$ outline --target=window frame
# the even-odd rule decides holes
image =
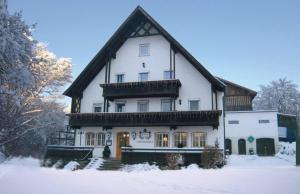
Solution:
[[[115,104],[115,112],[119,112],[117,111],[118,109],[118,105],[120,104],[124,104],[124,107],[123,105],[124,109],[122,112],[120,112],[118,113],[126,112],[126,101],[116,101]]]
[[[105,143],[106,138],[106,134],[102,132],[97,132],[95,135],[95,140],[94,141],[96,142],[94,142],[96,146],[104,147],[106,144],[105,145],[106,141]],[[99,140],[102,142],[99,144]],[[101,137],[100,139],[99,138],[99,134]]]
[[[171,112],[172,111],[172,107],[173,103],[172,99],[161,99],[161,112]],[[170,110],[168,111],[163,111],[163,103],[167,101],[171,102],[170,103]]]
[[[119,74],[115,74],[115,82],[118,83],[124,83],[125,81],[125,73],[117,73]],[[122,76],[123,78],[122,77],[122,82],[118,82],[118,76]]]
[[[176,135],[181,134],[185,134],[186,140],[184,141],[186,141],[182,148],[187,147],[188,147],[188,138],[189,140],[188,136],[188,132],[176,132],[174,133],[173,134],[173,147],[178,147],[178,145],[176,145],[177,140],[176,139]],[[181,136],[179,136],[179,142],[177,143],[181,143]]]
[[[145,57],[150,56],[150,43],[142,43],[144,44],[139,44],[139,57]],[[147,47],[148,49],[147,48],[147,53],[142,53],[142,47]]]
[[[240,120],[228,120],[228,124],[232,125],[236,125],[240,124],[239,121]]]
[[[93,112],[95,113],[100,112],[98,111],[96,112],[95,109],[96,107],[100,107],[101,109],[100,113],[101,112],[103,112],[103,103],[102,102],[100,103],[93,103]]]
[[[139,72],[138,78],[139,82],[144,82],[149,81],[149,72]],[[147,74],[147,80],[144,80],[140,79],[143,77],[141,75],[143,74]]]
[[[189,99],[188,102],[188,110],[191,111],[200,111],[201,110],[200,105],[200,99]],[[198,103],[198,110],[191,110],[191,104],[190,103],[194,101],[197,101]]]
[[[140,100],[138,101],[137,102],[137,112],[141,112],[140,107],[141,104],[147,104],[147,109],[148,110],[142,112],[146,112],[149,112],[149,100]]]
[[[94,147],[95,145],[95,133],[93,132],[87,132],[85,135],[85,145],[90,147]],[[93,138],[90,137],[91,135],[92,137]]]
[[[192,143],[191,147],[196,148],[204,148],[207,144],[207,132],[199,131],[195,132],[192,132],[192,139],[191,143]],[[199,142],[196,143],[199,143],[199,146],[195,146],[194,143],[194,135],[196,134],[200,134],[198,133],[204,134],[204,146],[201,146],[201,139],[200,137]]]
[[[260,124],[269,124],[270,123],[270,119],[259,119],[258,122]]]
[[[170,145],[170,134],[167,132],[156,132],[154,136],[154,145],[155,143],[154,147],[161,148],[168,148]],[[163,140],[164,136],[163,135],[167,135],[167,146],[164,146]],[[158,140],[158,135],[162,135],[162,137],[161,145],[159,145],[157,144]]]
[[[174,71],[172,70],[165,70],[163,73],[163,79],[166,80],[170,80],[174,79]],[[169,71],[169,76],[171,77],[167,78],[165,76],[167,71],[168,73]]]

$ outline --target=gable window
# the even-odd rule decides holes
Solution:
[[[164,79],[167,80],[173,79],[174,75],[174,72],[172,71],[164,71]]]
[[[172,103],[171,99],[163,99],[165,100],[161,100],[161,111],[164,112],[170,112],[172,109]]]
[[[194,132],[196,133],[192,133],[192,146],[195,147],[205,147],[206,145],[206,140],[207,136],[205,132]]]
[[[102,103],[94,103],[93,106],[93,111],[96,112],[102,112]]]
[[[263,124],[270,123],[270,120],[259,120],[259,124]]]
[[[148,77],[149,73],[147,72],[142,72],[144,73],[139,73],[139,81],[148,81]]]
[[[239,121],[237,120],[230,120],[229,119],[228,124],[239,124]]]
[[[192,111],[198,111],[199,109],[199,105],[200,101],[198,100],[189,100],[189,110]]]
[[[99,146],[105,146],[105,133],[97,133],[96,136],[96,145]]]
[[[155,146],[158,147],[169,147],[169,134],[167,133],[155,133]]]
[[[174,133],[174,147],[183,148],[181,147],[186,147],[187,145],[187,133],[183,132],[177,132],[179,133]]]
[[[138,112],[148,112],[149,108],[149,101],[138,101]]]
[[[95,144],[94,140],[95,138],[95,134],[90,132],[88,133],[86,133],[86,146],[94,146]]]
[[[125,112],[125,102],[116,102],[115,107],[115,112]]]
[[[119,83],[123,83],[124,81],[124,74],[117,74],[116,77],[116,82]]]
[[[139,47],[139,56],[141,57],[145,56],[149,56],[150,54],[150,45],[148,44],[140,44]]]

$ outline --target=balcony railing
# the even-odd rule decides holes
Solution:
[[[70,118],[69,123],[72,127],[91,126],[116,127],[123,127],[128,126],[132,127],[137,126],[171,126],[169,127],[178,126],[212,126],[215,128],[217,128],[219,124],[219,117],[223,111],[217,110],[209,110],[207,111],[184,111],[162,112],[149,112],[121,113],[77,113],[67,114]]]
[[[178,97],[179,93],[179,88],[181,84],[179,80],[159,80],[157,81],[134,82],[115,83],[105,84],[100,84],[100,85],[103,89],[103,97],[105,97],[110,100],[118,99],[123,98],[134,98],[157,97]]]

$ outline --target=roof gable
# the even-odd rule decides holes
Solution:
[[[72,97],[74,96],[81,97],[83,91],[105,65],[110,57],[114,57],[117,51],[123,44],[128,38],[133,37],[155,35],[160,34],[166,38],[170,42],[173,49],[180,53],[213,85],[213,87],[219,90],[224,90],[225,85],[208,72],[196,59],[159,24],[145,11],[139,6],[129,15],[129,16],[106,43],[70,86],[63,94]]]

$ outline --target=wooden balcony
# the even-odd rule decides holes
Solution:
[[[115,83],[105,84],[100,84],[100,85],[103,89],[103,97],[108,98],[106,99],[110,100],[125,98],[134,98],[157,97],[175,97],[175,98],[179,96],[179,87],[181,87],[181,84],[179,80],[159,80],[157,81],[134,82]]]
[[[70,118],[69,122],[70,126],[74,127],[89,126],[102,126],[106,128],[113,127],[123,127],[146,126],[168,126],[172,127],[181,126],[213,126],[213,128],[217,128],[219,124],[219,117],[223,111],[217,110],[210,110],[208,111],[184,111],[162,112],[143,112],[141,113],[137,112],[131,113],[75,113],[67,114]]]
[[[226,96],[224,97],[225,103],[225,110],[228,111],[247,111],[252,110],[252,100],[251,96],[243,95],[237,95],[235,96]]]

